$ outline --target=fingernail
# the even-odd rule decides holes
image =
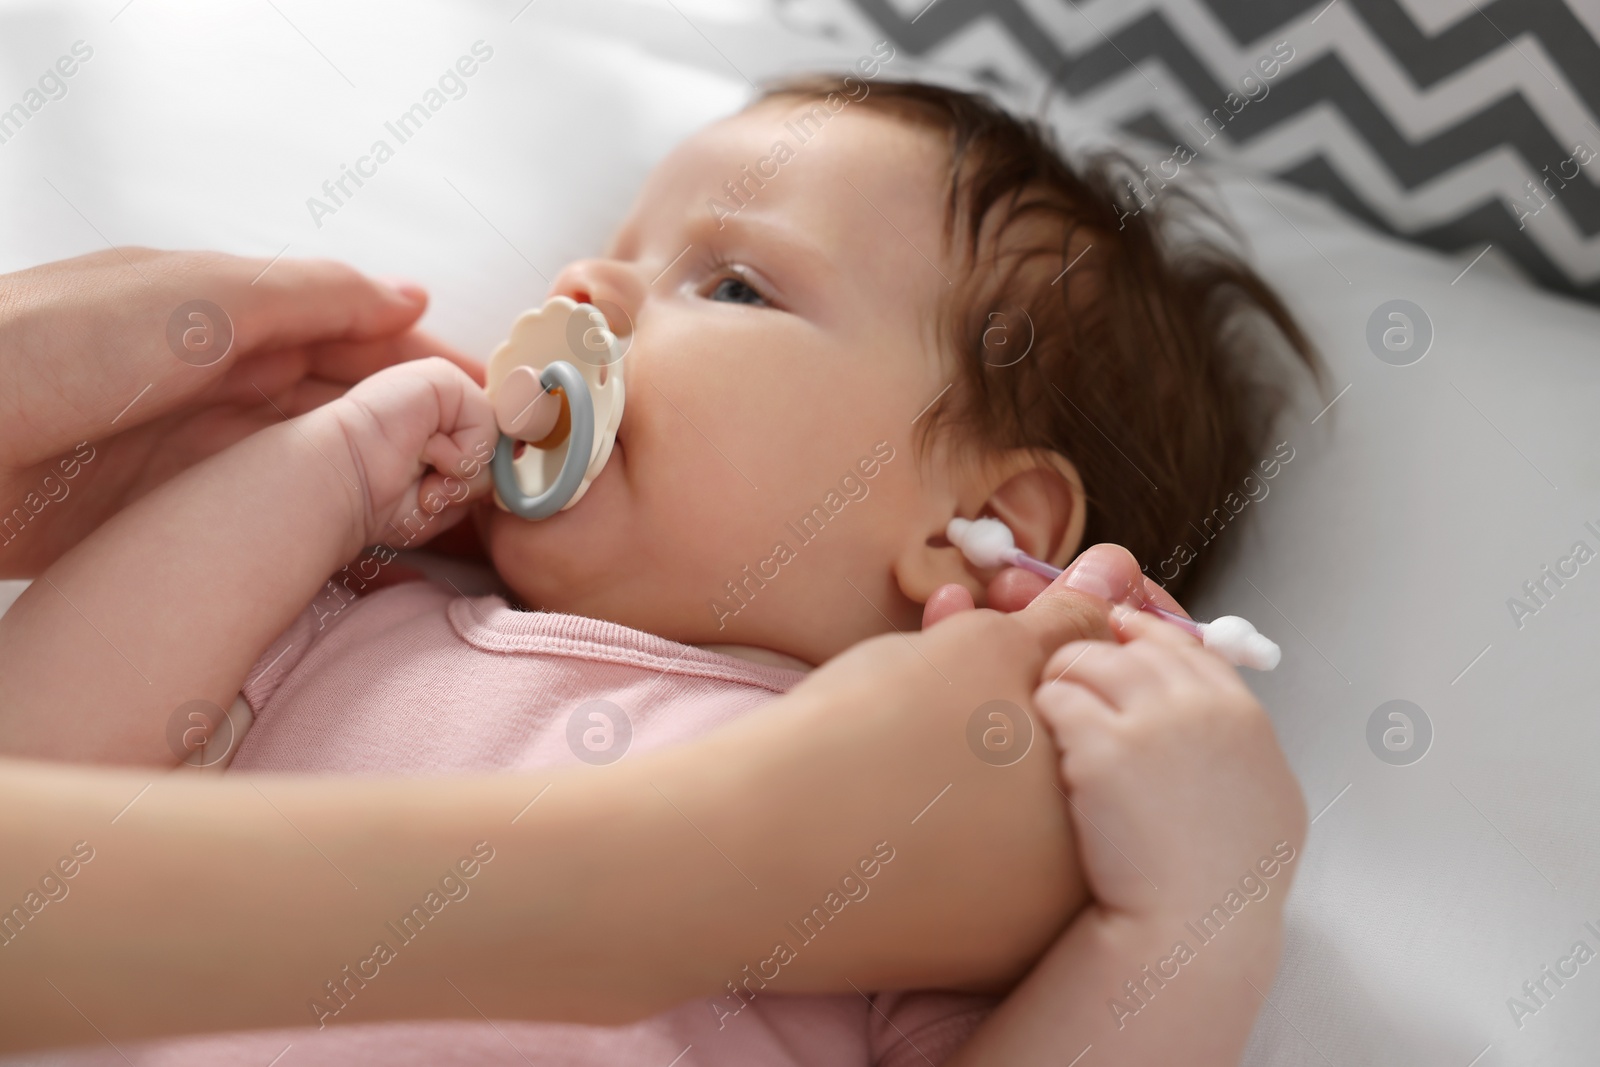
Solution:
[[[379,283],[405,301],[413,304],[427,301],[427,291],[422,285],[408,279],[397,277],[385,277],[378,279]]]
[[[1109,601],[1117,601],[1124,591],[1115,580],[1111,563],[1092,555],[1077,561],[1068,567],[1062,579],[1064,585],[1077,591],[1100,597]]]

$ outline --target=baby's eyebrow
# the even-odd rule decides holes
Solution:
[[[816,244],[790,226],[747,215],[731,215],[718,221],[709,219],[696,235],[712,244],[730,240],[734,243],[747,243],[776,252],[783,262],[797,261],[803,268],[830,269],[833,260]]]

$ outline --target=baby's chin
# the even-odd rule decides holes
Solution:
[[[607,563],[608,554],[626,549],[617,536],[629,526],[624,515],[627,509],[620,442],[605,468],[589,486],[582,498],[570,507],[545,520],[524,520],[487,499],[478,505],[471,516],[482,544],[501,581],[528,607],[554,611],[578,611],[583,589],[616,569]]]
[[[560,600],[558,583],[550,583],[549,578],[564,571],[561,562],[566,553],[561,543],[562,538],[549,536],[555,531],[537,529],[540,524],[521,519],[498,507],[491,501],[478,506],[473,516],[483,547],[498,576],[524,606],[530,609],[567,610],[563,605],[548,603],[552,598]]]
[[[597,484],[571,509],[545,520],[531,521],[516,516],[489,501],[479,505],[472,516],[483,548],[501,581],[527,609],[590,615],[606,598],[604,593],[617,585],[617,576],[629,572],[626,560],[637,552],[627,541],[631,525],[618,517],[617,502],[593,498]]]
[[[671,595],[660,586],[635,573],[637,565],[620,561],[639,559],[638,546],[628,543],[629,529],[596,512],[580,515],[591,501],[584,499],[571,510],[545,521],[525,521],[489,503],[479,506],[473,516],[483,546],[502,583],[513,593],[517,605],[527,610],[580,615],[605,620],[684,643],[737,640],[717,631],[702,619],[683,617],[685,598]]]

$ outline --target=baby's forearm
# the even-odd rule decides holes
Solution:
[[[359,478],[335,421],[314,414],[266,429],[178,476],[116,515],[47,570],[0,620],[0,752],[33,757],[170,765],[179,760],[167,736],[169,719],[180,706],[201,698],[226,709],[262,650],[283,631],[331,574],[360,548]]]
[[[1160,920],[1111,915],[1094,906],[1084,911],[1024,980],[949,1063],[950,1067],[996,1063],[1025,1067],[1063,1067],[1092,1047],[1084,1062],[1114,1063],[1124,1067],[1161,1067],[1175,1063],[1204,1067],[1232,1067],[1238,1062],[1264,995],[1270,990],[1281,947],[1281,908],[1271,902],[1251,905],[1207,941],[1202,941],[1181,916]]]

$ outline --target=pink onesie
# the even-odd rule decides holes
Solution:
[[[605,726],[620,707],[632,726],[627,751],[638,752],[687,740],[754,710],[799,681],[804,674],[698,649],[612,623],[570,615],[516,611],[497,595],[469,599],[422,580],[375,591],[331,614],[326,603],[313,605],[265,652],[243,692],[257,717],[229,769],[421,776],[446,772],[524,769],[604,759],[622,744],[627,727]],[[710,1065],[893,1067],[943,1063],[995,1004],[992,999],[937,992],[833,996],[759,995],[736,1015],[717,1012],[709,1000],[693,1001],[638,1023],[616,1027],[505,1021],[343,1025],[186,1038],[121,1047],[136,1065],[275,1067],[369,1063],[386,1065],[638,1065],[642,1067],[704,1067]],[[126,1062],[104,1046],[71,1064]]]

